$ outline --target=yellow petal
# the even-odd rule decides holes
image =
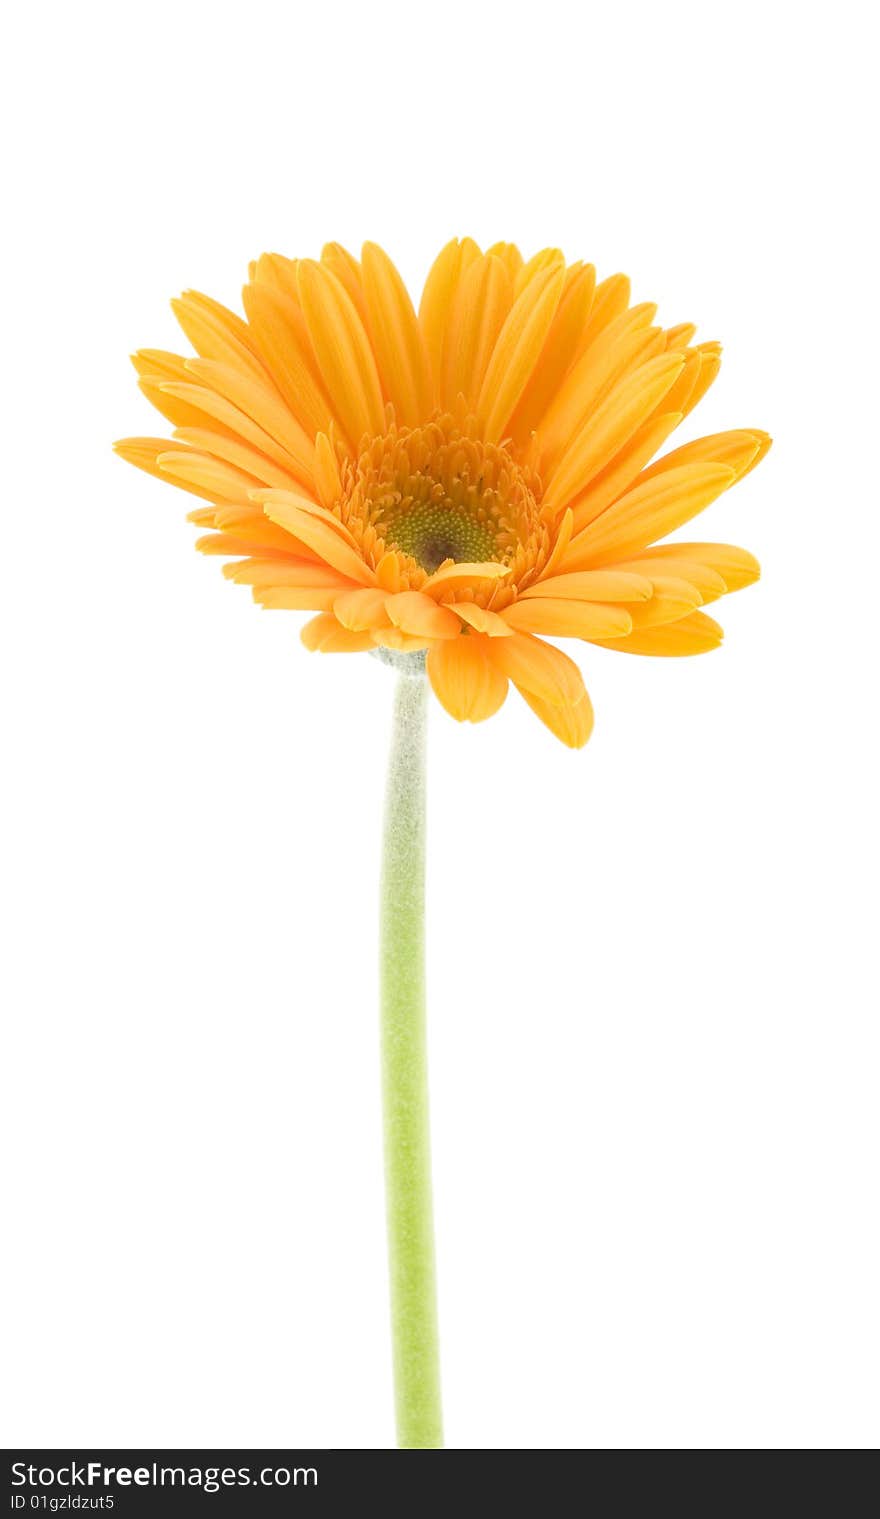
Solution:
[[[487,653],[489,640],[477,634],[463,636],[432,646],[427,655],[426,668],[433,689],[438,699],[449,714],[458,721],[480,722],[490,717],[500,708],[507,694],[508,680],[491,662]]]
[[[626,608],[587,601],[564,599],[520,599],[504,610],[501,615],[511,628],[525,632],[557,637],[576,637],[590,639],[623,636],[632,629],[632,619]]]
[[[398,421],[409,427],[429,420],[434,404],[433,386],[425,343],[411,301],[398,271],[386,253],[376,244],[367,241],[362,248],[362,273],[370,333],[386,397],[393,403]]]

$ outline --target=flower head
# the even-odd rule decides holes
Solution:
[[[546,249],[528,261],[509,243],[482,250],[466,238],[448,243],[431,267],[417,315],[398,272],[381,248],[367,243],[360,261],[334,243],[314,262],[264,254],[250,269],[244,320],[206,296],[191,291],[172,304],[196,358],[145,349],[133,358],[144,393],[174,426],[174,439],[130,438],[116,445],[123,457],[204,500],[190,519],[209,531],[196,544],[205,553],[233,556],[224,569],[265,607],[315,612],[301,632],[307,648],[326,652],[427,651],[427,672],[440,703],[458,720],[482,721],[499,709],[512,681],[539,718],[565,743],[579,748],[591,734],[592,708],[577,664],[544,638],[573,638],[624,652],[684,656],[718,647],[722,630],[700,607],[757,579],[758,563],[742,548],[702,542],[660,543],[755,466],[770,445],[766,433],[749,428],[705,437],[650,461],[712,383],[720,364],[718,343],[695,344],[692,325],[661,328],[653,304],[630,305],[629,282],[619,274],[597,284],[592,265],[567,265],[559,250]]]

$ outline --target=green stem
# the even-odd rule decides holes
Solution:
[[[442,1435],[431,1180],[425,1014],[424,942],[425,850],[425,753],[427,681],[417,665],[414,672],[398,676],[386,803],[381,894],[381,1029],[387,1216],[393,1357],[398,1443],[401,1448],[441,1448]]]

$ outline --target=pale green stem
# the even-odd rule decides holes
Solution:
[[[398,1443],[401,1448],[439,1448],[443,1444],[440,1390],[431,1181],[425,1013],[424,938],[425,852],[425,756],[427,680],[417,664],[412,672],[398,676],[387,792],[381,892],[381,1032],[387,1213],[393,1357]]]

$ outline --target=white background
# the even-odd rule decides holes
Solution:
[[[166,430],[135,389],[129,350],[181,345],[166,299],[190,285],[235,305],[248,259],[264,249],[314,255],[325,239],[383,242],[417,291],[435,251],[453,234],[547,245],[633,275],[635,296],[725,342],[725,367],[686,435],[751,424],[776,435],[770,459],[704,517],[698,535],[747,544],[763,561],[762,584],[721,605],[725,649],[695,661],[638,660],[584,647],[579,654],[598,715],[590,746],[567,752],[514,696],[490,724],[461,728],[433,707],[430,740],[430,1020],[443,1357],[449,1445],[481,1447],[873,1446],[878,1436],[877,1005],[877,247],[871,228],[875,156],[868,4],[485,5],[85,4],[18,9],[6,54],[3,508],[5,1175],[5,1445],[383,1446],[391,1443],[374,974],[376,877],[391,678],[374,660],[307,656],[294,614],[263,614],[192,551],[187,500],[111,456],[113,437]]]

